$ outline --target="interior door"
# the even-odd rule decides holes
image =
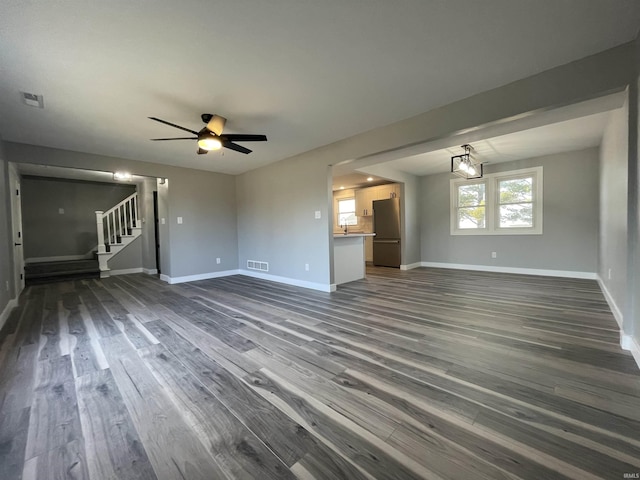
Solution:
[[[25,287],[24,272],[24,263],[23,242],[22,227],[20,177],[15,164],[9,163],[9,177],[12,217],[11,215],[14,246],[14,272],[15,278],[14,282],[16,294],[16,299]]]

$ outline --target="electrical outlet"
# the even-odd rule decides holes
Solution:
[[[181,217],[177,217],[177,222],[178,224],[182,224],[183,222],[183,218]]]
[[[219,264],[221,263],[221,258],[217,257],[219,258],[216,258],[216,263]]]
[[[305,271],[309,271],[309,265],[307,262],[305,265]]]
[[[65,212],[64,208],[59,208],[58,211],[59,214],[64,214]]]
[[[491,252],[491,258],[495,259],[496,257],[497,259],[497,252]]]
[[[165,225],[164,224],[166,223],[166,219],[165,218],[161,218],[161,224]]]
[[[610,267],[608,270],[608,275],[607,273],[608,280],[611,280],[612,276],[612,270]]]

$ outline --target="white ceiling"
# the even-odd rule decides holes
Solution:
[[[600,145],[603,133],[612,112],[607,111],[601,113],[555,123],[471,142],[472,149],[472,155],[475,160],[488,164],[506,162],[592,147]],[[395,169],[416,175],[428,175],[450,171],[452,156],[465,153],[459,144],[454,146],[377,164],[381,165],[390,164]]]
[[[243,0],[208,2],[203,0],[109,1],[104,2],[9,0],[0,2],[0,135],[6,140],[236,174],[378,127],[632,40],[640,24],[640,3],[636,0],[482,0],[329,0],[312,2],[303,0]],[[266,133],[270,142],[244,144],[255,151],[250,156],[231,151],[198,156],[190,142],[149,142],[153,137],[182,136],[182,132],[146,119],[153,115],[198,131],[201,126],[200,113],[217,113],[228,118],[226,133]],[[44,110],[21,104],[19,90],[44,95]]]

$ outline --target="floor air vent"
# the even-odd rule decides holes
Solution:
[[[269,266],[268,262],[263,262],[251,260],[247,260],[247,267],[248,269],[257,270],[265,272],[269,272]]]

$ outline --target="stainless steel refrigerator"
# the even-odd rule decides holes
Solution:
[[[401,240],[400,217],[400,199],[395,198],[373,201],[373,224],[375,236],[373,239],[373,264],[379,266],[400,267],[401,261]]]

